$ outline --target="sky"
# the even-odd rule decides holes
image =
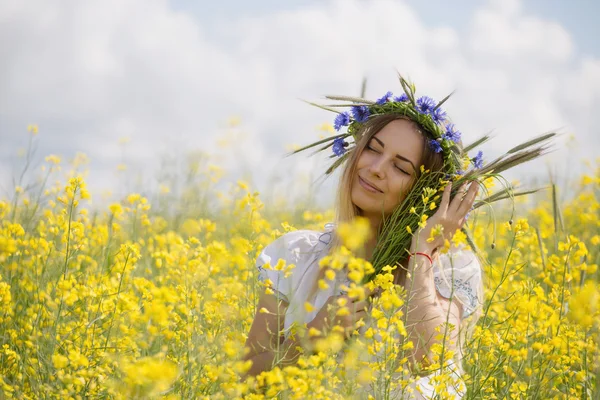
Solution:
[[[168,166],[179,166],[192,154],[210,153],[209,161],[225,170],[224,184],[243,178],[259,191],[293,197],[312,191],[325,205],[332,198],[335,176],[319,186],[316,181],[329,162],[326,155],[284,157],[292,145],[308,144],[325,134],[316,127],[333,120],[334,115],[306,104],[300,100],[322,101],[326,94],[357,95],[363,78],[367,79],[366,97],[376,99],[389,90],[400,93],[396,70],[415,82],[418,94],[439,98],[456,91],[445,107],[467,143],[490,131],[495,138],[481,148],[488,160],[530,137],[550,131],[563,133],[551,154],[508,176],[522,181],[546,179],[550,171],[566,179],[587,168],[582,161],[596,159],[600,136],[593,117],[595,104],[600,100],[600,44],[595,40],[600,34],[594,19],[600,12],[597,1],[490,0],[486,1],[346,0],[173,1],[159,0],[50,1],[34,0],[23,2],[0,0],[0,196],[10,196],[25,161],[21,155],[28,142],[27,125],[38,124],[33,167],[39,168],[48,154],[60,155],[66,162],[80,152],[89,156],[87,183],[97,201],[110,189],[114,200],[134,191],[148,192],[175,181],[167,172]]]

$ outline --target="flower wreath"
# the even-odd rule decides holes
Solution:
[[[435,153],[442,153],[445,165],[444,170],[451,175],[464,173],[464,167],[472,164],[476,170],[483,166],[483,152],[479,151],[474,157],[470,158],[457,146],[461,139],[461,133],[447,117],[447,113],[441,108],[442,104],[449,99],[451,95],[446,96],[441,102],[437,103],[430,96],[415,97],[415,86],[400,76],[400,82],[404,90],[400,96],[396,96],[390,91],[376,101],[371,101],[361,98],[342,96],[327,96],[328,99],[345,101],[350,103],[331,106],[323,106],[312,103],[312,104],[338,113],[333,124],[335,130],[340,131],[343,127],[347,127],[347,133],[336,135],[327,147],[331,146],[335,156],[343,157],[351,144],[345,140],[351,136],[356,144],[360,138],[360,127],[371,117],[384,114],[397,114],[403,116],[417,124],[427,136],[429,146]],[[349,111],[340,112],[332,107],[350,107]],[[323,143],[321,140],[298,151]],[[327,174],[333,171],[328,169]],[[335,167],[340,164],[336,162]]]
[[[351,110],[340,113],[335,119],[334,128],[338,131],[344,126],[348,126],[348,135],[358,131],[360,125],[368,120],[371,116],[391,113],[404,116],[418,124],[432,137],[428,138],[429,147],[436,153],[442,153],[445,161],[451,168],[450,173],[462,174],[463,163],[459,159],[460,150],[457,146],[461,139],[461,132],[457,130],[454,124],[448,121],[446,112],[440,107],[442,103],[437,103],[431,97],[423,96],[415,100],[406,93],[396,97],[389,90],[385,95],[373,103],[364,104],[351,106]],[[345,141],[343,137],[338,137],[333,141],[332,149],[335,155],[339,157],[344,154],[349,143]],[[483,165],[483,152],[479,151],[475,157],[469,159],[476,169]],[[358,138],[354,134],[355,142]]]

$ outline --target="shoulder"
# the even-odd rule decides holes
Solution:
[[[258,279],[264,282],[268,280],[271,285],[272,289],[276,290],[287,299],[291,299],[291,295],[308,270],[310,265],[320,257],[328,246],[331,238],[330,231],[326,225],[324,231],[308,230],[299,230],[287,232],[266,245],[259,254],[256,260],[256,266],[259,272]],[[279,264],[280,260],[284,261],[285,265]],[[294,268],[286,268],[293,264]]]
[[[331,234],[333,230],[333,224],[327,223],[322,231],[312,230],[299,230],[287,232],[269,243],[263,248],[257,260],[257,266],[267,262],[272,263],[276,263],[279,259],[283,259],[288,263],[296,263],[305,257],[328,246],[331,240]]]

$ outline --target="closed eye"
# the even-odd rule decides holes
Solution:
[[[396,165],[394,165],[396,169],[397,169],[403,173],[407,175],[411,175],[408,172],[402,169]],[[367,146],[366,149],[370,151],[372,151],[378,154],[380,154],[380,152],[379,152],[371,147],[372,146]]]

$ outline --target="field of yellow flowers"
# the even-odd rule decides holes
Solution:
[[[241,181],[228,193],[219,195],[211,188],[210,171],[199,171],[207,176],[202,195],[220,200],[208,208],[179,207],[175,213],[165,211],[160,196],[153,204],[142,195],[134,193],[102,210],[92,208],[84,179],[74,172],[57,185],[28,190],[18,187],[10,198],[0,199],[0,398],[28,399],[145,398],[193,399],[268,398],[296,399],[337,398],[362,398],[368,385],[376,398],[387,398],[393,389],[408,382],[393,381],[390,360],[406,349],[390,342],[390,331],[402,331],[402,317],[396,312],[403,300],[384,275],[377,282],[386,289],[371,311],[376,323],[364,337],[343,348],[343,363],[333,355],[341,351],[343,343],[334,335],[321,340],[318,354],[304,357],[295,367],[276,368],[255,378],[239,379],[249,365],[241,360],[247,332],[255,314],[258,296],[266,289],[257,282],[256,256],[265,245],[288,230],[304,228],[321,230],[333,217],[332,210],[304,210],[293,206],[265,208],[259,195]],[[535,207],[518,200],[514,216],[508,203],[491,214],[484,207],[471,220],[474,237],[484,257],[486,297],[482,315],[467,346],[464,377],[469,399],[599,399],[600,340],[600,167],[596,169],[573,184],[574,197],[566,202],[557,201],[558,186],[536,194]],[[46,157],[46,177],[56,173],[61,162],[57,156]],[[365,361],[359,355],[376,352],[380,359]],[[439,378],[439,395],[445,399],[444,378]]]

